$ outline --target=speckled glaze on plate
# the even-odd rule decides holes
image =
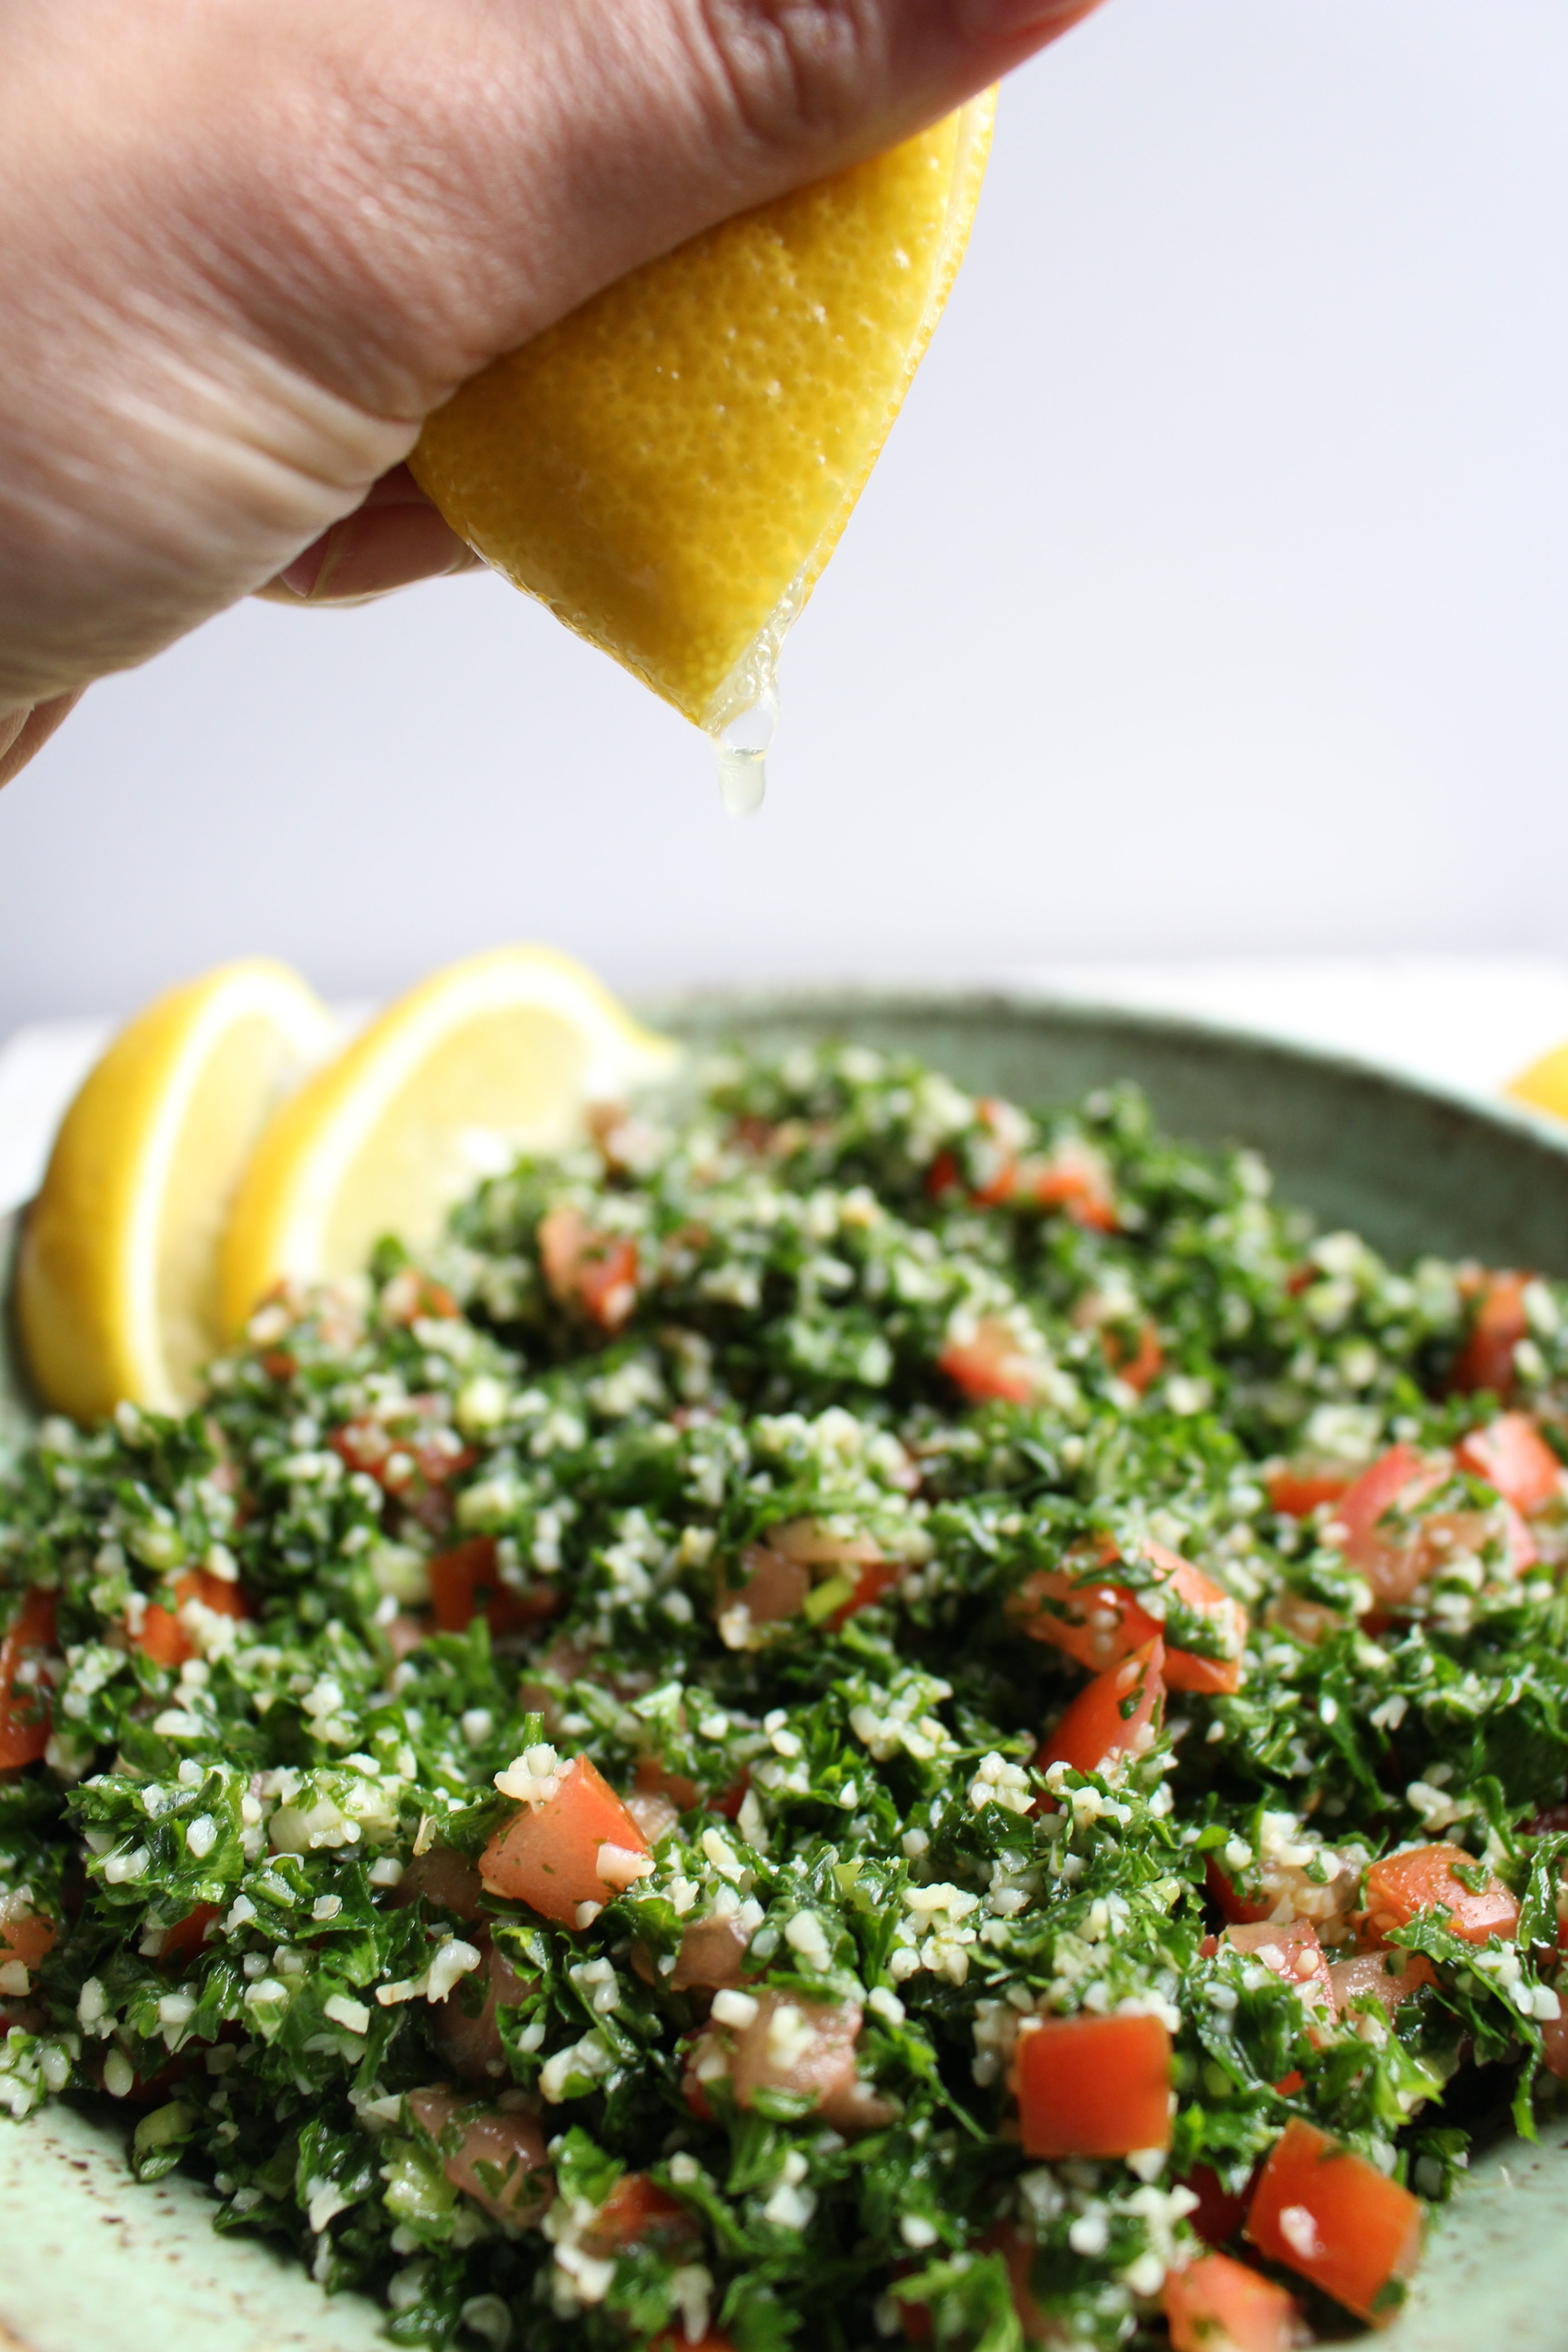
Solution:
[[[1039,1103],[1060,1101],[1123,1077],[1143,1086],[1163,1125],[1194,1142],[1247,1141],[1274,1166],[1280,1191],[1331,1225],[1352,1225],[1390,1256],[1466,1255],[1568,1276],[1568,1128],[1398,1080],[1375,1069],[1198,1024],[1076,1005],[931,992],[902,994],[826,992],[675,999],[640,1008],[649,1019],[699,1045],[732,1040],[768,1049],[832,1035],[921,1056],[968,1087]],[[301,2271],[257,2241],[211,2232],[211,2204],[197,2183],[174,2174],[143,2189],[126,2172],[123,2118],[106,2102],[97,2109],[48,2108],[20,2126],[0,2122],[0,2336],[33,2352],[159,2352],[199,2344],[203,2352],[356,2352],[378,2341],[378,2313],[361,2297],[325,2299]],[[1435,2216],[1411,2304],[1378,2343],[1405,2352],[1568,2352],[1568,2116],[1547,2125],[1536,2147],[1502,2137],[1482,2153],[1455,2202]],[[32,1411],[8,1323],[0,1336],[0,1454],[27,1431]],[[15,1228],[0,1221],[0,1272],[8,1265]]]

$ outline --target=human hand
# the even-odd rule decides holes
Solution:
[[[1089,12],[1097,0],[73,0],[69,7],[0,0],[0,785],[9,779],[93,677],[138,663],[247,592],[310,604],[350,601],[475,562],[403,467],[424,417],[463,381],[629,269],[726,216],[888,146],[964,100]]]

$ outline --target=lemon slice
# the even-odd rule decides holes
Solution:
[[[967,241],[990,142],[995,93],[990,92],[895,150],[720,226],[629,275],[465,385],[427,420],[411,463],[451,525],[495,567],[712,733],[770,694],[779,644],[826,564],[893,421],[943,306]]]
[[[182,1409],[195,1398],[200,1367],[219,1345],[218,1246],[236,1185],[258,1136],[284,1093],[331,1050],[337,1033],[327,1009],[300,978],[279,963],[258,960],[231,963],[158,998],[122,1030],[86,1079],[67,1113],[23,1235],[16,1276],[16,1308],[34,1380],[49,1404],[81,1419],[107,1412],[122,1397],[164,1412]]]
[[[1563,1118],[1568,1118],[1568,1043],[1551,1050],[1507,1083],[1503,1092],[1533,1108],[1546,1111]]]
[[[510,947],[479,955],[440,971],[393,1004],[283,1107],[261,1139],[237,1196],[223,1251],[222,1294],[226,1322],[236,1329],[280,1278],[332,1279],[363,1272],[377,1238],[391,1232],[417,1250],[437,1239],[448,1208],[519,1150],[556,1150],[580,1132],[584,1104],[615,1097],[671,1069],[678,1049],[636,1023],[583,966],[542,947]]]

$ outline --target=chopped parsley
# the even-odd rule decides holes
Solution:
[[[293,2249],[322,2285],[379,2295],[395,2342],[614,2351],[713,2335],[742,2352],[866,2347],[921,2321],[935,2345],[1013,2352],[1032,2334],[1086,2348],[1163,2339],[1161,2288],[1210,2230],[1233,2245],[1255,2169],[1296,2119],[1430,2200],[1446,2197],[1472,2133],[1551,2081],[1568,1779],[1568,1326],[1559,1288],[1428,1260],[1405,1272],[1276,1202],[1255,1154],[1200,1155],[1161,1138],[1130,1090],[1034,1118],[916,1066],[838,1046],[710,1067],[687,1097],[597,1116],[591,1144],[486,1183],[423,1266],[388,1240],[359,1290],[270,1299],[183,1422],[125,1407],[95,1429],[48,1421],[0,1490],[1,2105],[21,2119],[47,2096],[107,2092],[134,2116],[130,2163],[142,2180],[184,2164],[212,2185],[218,2229],[260,2231]],[[1019,2104],[1034,2039],[1058,2020],[1156,2020],[1169,2047],[1170,2145],[1046,2156]],[[1450,1850],[1449,1903],[1377,1912],[1386,1856]],[[1507,1414],[1539,1447],[1528,1510],[1465,1441]],[[544,1832],[571,1790],[593,1806],[587,1902]],[[1067,1754],[1091,1673],[1121,1673],[1106,1747]],[[1368,1937],[1409,1972],[1405,1998],[1384,2000],[1355,1957]],[[1409,1462],[1368,1528],[1347,1524],[1369,1469]],[[1303,1936],[1322,1974],[1284,1967],[1267,1924]]]

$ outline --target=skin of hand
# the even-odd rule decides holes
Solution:
[[[403,464],[425,415],[463,381],[636,266],[727,216],[892,144],[999,77],[1090,11],[1097,0],[0,0],[0,786],[26,763],[92,678],[140,663],[247,593],[315,604],[349,602],[478,562],[421,495]]]

